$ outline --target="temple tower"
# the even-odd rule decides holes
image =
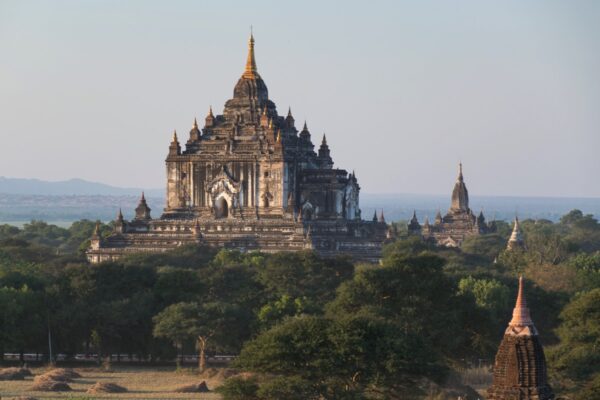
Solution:
[[[462,162],[459,165],[459,174],[452,193],[451,209],[450,210],[454,212],[465,212],[469,211],[469,201],[468,192],[464,180],[462,170]]]
[[[488,400],[549,400],[554,399],[554,395],[547,381],[546,363],[543,349],[539,339],[538,333],[530,316],[530,312],[525,297],[522,277],[520,277],[518,295],[512,318],[506,330],[496,356],[493,371],[493,384],[488,390]]]

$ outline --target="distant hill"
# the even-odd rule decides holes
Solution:
[[[36,179],[28,179],[0,177],[0,193],[6,194],[23,195],[50,195],[54,196],[85,195],[98,195],[115,196],[138,195],[144,190],[148,196],[159,197],[164,197],[164,189],[121,188],[101,183],[87,181],[80,179],[73,179],[53,182]]]
[[[17,179],[0,177],[0,223],[10,223],[18,225],[36,219],[68,226],[74,220],[85,219],[108,221],[114,219],[120,207],[126,219],[132,218],[142,190],[138,188],[122,188],[78,179],[56,182],[50,182],[34,179]],[[512,220],[517,212],[520,218],[547,219],[555,221],[571,210],[576,208],[600,218],[600,199],[594,198],[479,196],[472,195],[470,199],[470,205],[476,215],[482,209],[487,219]],[[363,219],[370,220],[375,210],[379,213],[383,209],[387,221],[407,221],[415,210],[421,224],[427,215],[432,222],[438,209],[445,215],[450,204],[450,195],[386,194],[377,194],[363,193],[360,198],[360,205]],[[165,204],[165,193],[163,189],[145,189],[146,197],[151,208],[153,217],[160,217]]]

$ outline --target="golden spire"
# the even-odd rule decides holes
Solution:
[[[193,126],[194,129],[198,129],[197,119],[195,116]]]
[[[243,76],[245,78],[254,79],[258,76],[257,69],[254,52],[254,40],[252,31],[250,37],[248,44],[249,49],[248,50],[248,54],[245,69]]]
[[[176,131],[175,129],[173,134],[172,141],[173,142],[178,142],[178,140]]]

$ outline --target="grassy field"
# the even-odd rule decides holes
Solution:
[[[222,382],[222,378],[218,376],[211,378],[200,377],[198,374],[187,371],[177,371],[173,368],[165,368],[116,367],[110,372],[106,372],[100,368],[76,368],[75,370],[83,376],[68,384],[73,390],[69,392],[38,392],[30,391],[33,381],[33,377],[28,377],[24,380],[18,381],[0,381],[0,400],[17,399],[20,396],[27,396],[37,399],[72,399],[87,400],[108,398],[117,399],[185,399],[208,400],[218,400],[222,397],[215,393],[174,393],[175,388],[185,385],[198,383],[205,380],[211,391]],[[118,384],[128,389],[128,393],[100,394],[86,395],[86,390],[97,382],[109,382]],[[44,368],[32,368],[31,370],[34,375],[42,374],[48,370]]]

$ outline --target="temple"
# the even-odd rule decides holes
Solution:
[[[202,128],[194,121],[184,148],[176,132],[172,136],[166,160],[166,206],[160,218],[153,219],[143,194],[132,221],[125,221],[120,211],[115,224],[115,231],[106,238],[94,237],[87,253],[88,260],[94,263],[117,259],[126,254],[163,252],[185,244],[199,244],[239,249],[243,251],[258,250],[268,252],[312,249],[325,256],[346,254],[357,260],[376,261],[380,258],[382,244],[386,240],[387,226],[383,217],[373,221],[362,221],[359,200],[360,187],[356,175],[335,167],[325,134],[316,152],[307,123],[298,131],[290,108],[285,116],[279,115],[275,104],[269,97],[267,87],[257,70],[254,39],[251,34],[245,69],[234,88],[233,98],[227,101],[222,114],[214,115],[211,106]]]
[[[537,331],[531,318],[524,293],[523,278],[520,276],[518,295],[512,318],[506,330],[496,356],[493,371],[493,384],[488,390],[488,400],[550,400],[555,398],[553,392],[547,381],[547,376],[545,356]]]
[[[466,237],[477,235],[494,231],[495,225],[493,222],[487,224],[482,210],[477,217],[473,213],[469,206],[469,197],[467,188],[463,177],[462,164],[459,164],[459,173],[452,194],[451,205],[449,210],[443,218],[439,210],[432,225],[426,216],[423,225],[420,224],[415,211],[412,218],[409,222],[408,229],[409,234],[417,235],[421,235],[424,239],[433,241],[440,246],[453,247],[459,247]]]

